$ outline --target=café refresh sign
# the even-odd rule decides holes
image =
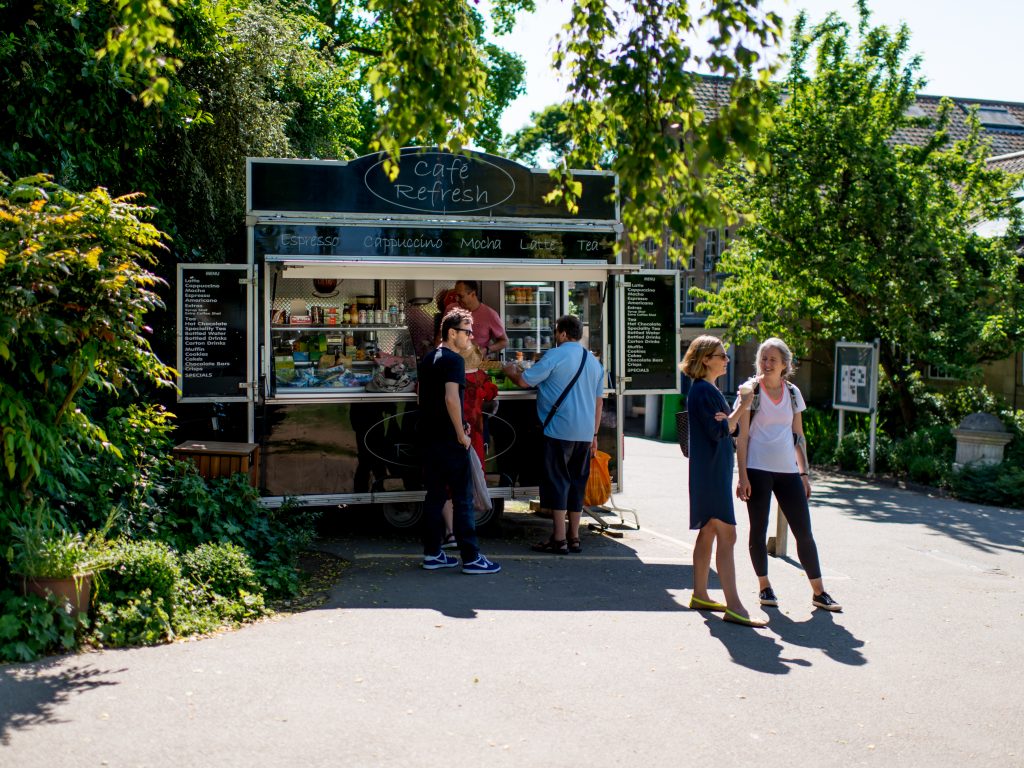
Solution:
[[[554,190],[554,182],[546,170],[528,168],[505,158],[479,152],[451,153],[436,149],[408,148],[401,150],[398,176],[393,182],[384,171],[385,155],[377,153],[346,161],[326,161],[256,158],[248,159],[249,187],[247,213],[270,217],[305,215],[328,218],[337,214],[357,214],[361,216],[422,216],[444,218],[516,219],[546,219],[572,223],[583,221],[614,227],[617,222],[617,187],[614,173],[577,171],[573,179],[581,184],[577,210],[571,213],[561,204],[545,202],[545,197]]]
[[[503,204],[515,195],[516,187],[513,177],[496,164],[481,158],[471,158],[453,154],[427,153],[422,155],[403,158],[399,177],[392,183],[384,170],[385,159],[375,163],[365,173],[364,184],[373,195],[384,201],[412,211],[428,213],[439,211],[451,213],[471,213],[483,211]]]

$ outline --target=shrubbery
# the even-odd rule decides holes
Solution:
[[[91,638],[100,645],[115,647],[134,645],[152,645],[174,638],[173,620],[177,603],[176,589],[181,578],[181,570],[175,554],[167,545],[156,541],[124,541],[116,548],[113,566],[104,573],[97,590],[96,618]]]
[[[19,595],[8,589],[0,591],[0,661],[30,661],[45,654],[71,651],[77,647],[79,638],[85,626],[84,614],[75,615],[68,604],[63,604],[53,595],[44,598],[31,594]]]
[[[956,497],[973,502],[1020,507],[1024,502],[1024,411],[1013,411],[1000,399],[983,386],[964,386],[945,394],[927,391],[918,379],[911,386],[920,415],[919,424],[911,433],[890,424],[902,424],[894,408],[886,405],[887,396],[883,387],[880,394],[875,470],[880,473],[890,473],[917,483],[948,489]],[[868,421],[864,416],[846,414],[844,439],[836,447],[837,419],[834,412],[808,408],[803,417],[812,464],[834,464],[845,470],[865,473],[869,470]],[[952,467],[956,450],[956,442],[952,432],[967,415],[977,412],[990,413],[1000,418],[1013,436],[1000,465],[981,467],[968,467],[955,472]]]
[[[124,541],[116,547],[117,561],[100,582],[90,640],[99,646],[113,647],[159,644],[179,636],[212,631],[222,626],[252,620],[265,614],[264,591],[249,555],[241,548],[232,544],[204,544],[179,555],[166,544],[154,541]]]
[[[998,465],[990,466],[966,467],[960,471],[952,474],[950,485],[951,489],[956,496],[968,501],[1003,506],[1021,507],[1024,502],[1024,467],[1005,461]]]

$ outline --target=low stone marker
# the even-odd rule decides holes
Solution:
[[[968,465],[990,465],[1002,463],[1005,447],[1013,438],[1002,421],[992,414],[982,413],[972,413],[965,417],[953,433],[956,439],[956,453],[954,469],[959,470]]]

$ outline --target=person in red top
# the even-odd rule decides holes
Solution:
[[[470,426],[470,435],[472,446],[480,459],[481,465],[485,464],[486,458],[485,435],[483,411],[484,403],[494,401],[499,391],[485,371],[478,369],[482,360],[479,348],[475,346],[462,354],[466,367],[466,388],[464,394],[464,419]]]
[[[460,306],[470,311],[473,317],[474,325],[474,342],[480,349],[485,359],[498,353],[507,346],[508,341],[503,323],[497,312],[479,300],[479,282],[472,280],[459,280],[455,285],[454,291],[458,297]]]

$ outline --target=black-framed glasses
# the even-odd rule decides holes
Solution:
[[[466,333],[468,337],[473,337],[474,335],[473,331],[471,329],[459,328],[458,328],[453,329],[459,332]]]
[[[710,357],[719,357],[726,360],[730,359],[730,355],[723,353],[715,353],[707,356]]]

